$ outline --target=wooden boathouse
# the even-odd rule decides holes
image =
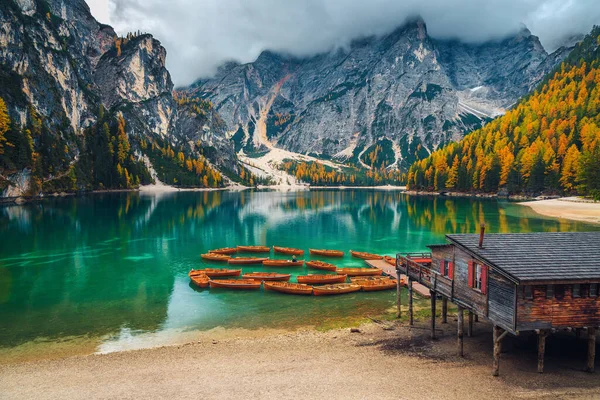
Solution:
[[[588,350],[586,371],[594,371],[596,339],[596,330],[600,325],[600,232],[531,233],[517,234],[485,234],[483,225],[480,234],[446,234],[448,243],[428,246],[431,250],[430,261],[422,254],[396,255],[396,272],[406,274],[409,280],[409,317],[412,325],[412,294],[410,282],[415,281],[430,288],[432,309],[431,334],[435,339],[435,321],[436,297],[442,297],[442,323],[446,322],[447,301],[457,304],[458,312],[458,354],[463,355],[464,310],[468,312],[467,335],[471,335],[474,318],[479,318],[493,323],[493,374],[498,375],[502,339],[508,334],[518,336],[521,332],[534,331],[538,336],[538,372],[543,372],[544,364],[545,340],[548,335],[558,330],[572,331],[579,335],[583,330],[587,331]]]

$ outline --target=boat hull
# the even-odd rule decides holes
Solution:
[[[240,252],[264,253],[270,253],[271,250],[270,247],[264,246],[237,246],[237,251]]]
[[[210,288],[222,288],[236,290],[254,290],[259,289],[261,285],[261,281],[251,280],[210,280],[209,282]]]
[[[325,284],[342,283],[346,281],[347,275],[307,275],[305,276],[298,276],[297,279],[298,283],[309,284]]]
[[[315,255],[329,257],[341,257],[345,256],[343,251],[336,250],[316,249],[309,249],[309,253],[312,255]]]
[[[388,256],[384,256],[383,258],[385,262],[392,266],[396,267],[396,259],[392,257]]]
[[[243,258],[239,257],[241,258],[230,258],[228,261],[229,264],[236,265],[244,265],[257,264],[261,264],[265,261],[269,259],[267,258]]]
[[[292,255],[304,255],[304,250],[292,248],[273,246],[273,249],[275,253],[285,254]]]
[[[379,260],[383,259],[383,256],[382,256],[375,254],[363,252],[359,252],[350,250],[350,252],[352,256],[353,257],[365,260]]]
[[[205,260],[216,262],[227,262],[231,257],[227,255],[223,255],[216,253],[207,253],[201,255],[201,258]]]
[[[350,276],[375,276],[382,275],[382,271],[376,268],[342,268],[336,270],[337,274],[343,275],[344,274]]]
[[[311,295],[313,291],[312,285],[310,286],[299,284],[294,284],[279,282],[265,282],[264,285],[265,290],[270,290],[288,294],[303,295]]]
[[[212,253],[226,255],[234,254],[237,252],[237,248],[219,248],[221,249],[217,249],[209,250],[209,253]]]
[[[394,280],[387,278],[389,279],[370,280],[354,281],[354,283],[360,286],[362,290],[366,292],[371,291],[376,291],[389,290],[397,288],[396,280]]]
[[[202,269],[198,270],[194,270],[190,271],[188,275],[189,277],[201,275],[203,274],[209,277],[229,277],[240,276],[241,272],[241,269]]]
[[[307,261],[305,266],[312,268],[321,270],[336,271],[337,267],[335,265],[319,261]]]
[[[305,261],[296,261],[296,262],[284,260],[285,261],[279,260],[266,260],[262,262],[263,266],[270,267],[298,267],[303,266],[304,262]]]
[[[194,285],[198,287],[203,288],[209,287],[209,282],[210,278],[207,276],[203,274],[204,275],[195,275],[190,277],[191,281]]]
[[[286,282],[290,280],[292,274],[280,274],[272,273],[274,274],[264,273],[249,273],[247,274],[243,274],[242,277],[244,279],[249,279],[272,282],[273,281],[284,281]]]
[[[359,285],[351,284],[336,284],[334,285],[329,285],[318,287],[313,287],[313,294],[316,296],[321,296],[342,294],[356,292],[361,290],[361,287]]]
[[[382,285],[372,285],[362,286],[361,284],[361,289],[366,292],[371,291],[379,291],[395,289],[396,288],[396,284],[394,281],[394,283]]]

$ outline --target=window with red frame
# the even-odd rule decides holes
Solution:
[[[476,290],[481,291],[484,295],[487,291],[487,283],[488,267],[485,265],[474,261],[468,262],[468,282],[470,287]]]

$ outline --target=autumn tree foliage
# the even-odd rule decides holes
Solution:
[[[5,102],[1,97],[0,99],[0,154],[4,154],[4,145],[7,140],[5,135],[10,128],[10,120]]]
[[[201,155],[193,154],[182,146],[172,143],[165,139],[159,138],[148,138],[140,141],[140,146],[143,152],[147,154],[157,174],[157,178],[163,183],[175,186],[186,187],[198,187],[215,188],[224,186],[223,178],[220,172],[215,169],[205,157]]]
[[[600,56],[600,27],[595,27],[562,64],[542,82],[536,90],[504,115],[466,136],[459,143],[451,143],[433,153],[429,157],[414,163],[409,169],[407,179],[408,186],[413,189],[495,192],[503,187],[512,192],[538,193],[543,192],[579,192],[583,194],[600,193]]]
[[[354,168],[349,168],[335,169],[318,162],[301,162],[290,160],[286,160],[280,165],[280,169],[295,177],[298,180],[312,185],[329,186],[363,186],[386,185],[386,184],[397,185],[401,184],[403,180],[403,176],[398,170],[381,168],[382,169],[361,170]]]

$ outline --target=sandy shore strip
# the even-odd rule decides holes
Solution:
[[[569,198],[553,199],[536,201],[520,202],[518,204],[530,207],[537,213],[545,216],[568,219],[597,224],[600,224],[600,202],[582,202],[579,198],[573,197],[567,197]]]
[[[491,377],[491,326],[483,323],[475,324],[474,337],[465,339],[465,358],[456,357],[455,322],[442,325],[438,340],[431,342],[426,321],[411,330],[404,325],[387,331],[377,324],[362,325],[360,333],[351,333],[349,329],[318,332],[313,330],[247,338],[204,340],[184,345],[0,366],[1,398],[19,399],[162,398],[192,399],[305,398],[350,399],[463,399],[562,398],[594,398],[600,390],[597,374],[588,374],[582,371],[583,362],[573,355],[557,361],[548,356],[544,375],[536,373],[536,353],[509,349],[501,358],[501,377]]]

